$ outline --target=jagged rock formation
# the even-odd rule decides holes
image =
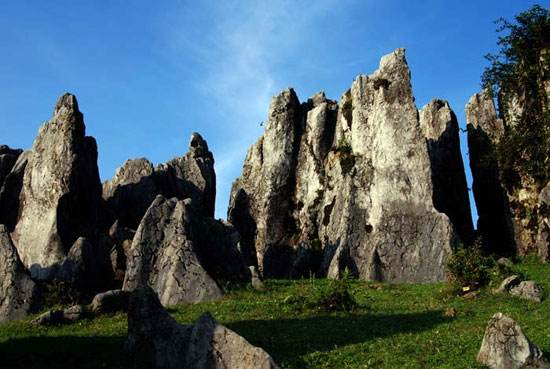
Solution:
[[[147,211],[139,226],[130,250],[123,290],[131,291],[139,287],[150,286],[157,292],[163,305],[172,305],[184,303],[193,303],[218,299],[224,294],[218,282],[249,278],[244,261],[237,249],[235,236],[226,230],[224,226],[211,219],[203,218],[192,205],[192,199],[181,200],[173,199],[167,200],[159,194]]]
[[[201,316],[194,325],[181,325],[163,309],[156,294],[149,288],[139,288],[131,295],[130,300],[128,318],[128,336],[126,345],[131,367],[135,368],[139,367],[173,369],[193,368],[198,369],[247,369],[251,368],[264,369],[274,369],[278,368],[269,354],[260,348],[253,346],[236,333],[219,324],[207,313]]]
[[[479,217],[477,229],[487,251],[501,255],[513,255],[515,251],[514,230],[506,191],[501,183],[498,165],[495,154],[495,146],[504,134],[504,125],[502,120],[497,118],[495,106],[489,92],[485,91],[471,97],[466,107],[466,115],[467,121],[469,154],[473,180],[473,191]]]
[[[34,300],[36,296],[36,288],[35,284],[25,270],[18,256],[17,251],[12,243],[7,229],[4,225],[0,225],[0,322],[23,318],[33,307]]]
[[[8,206],[9,214],[3,216],[5,223],[13,228],[12,238],[22,262],[35,278],[49,279],[56,269],[64,260],[74,242],[80,237],[94,238],[95,236],[101,188],[97,165],[97,149],[95,139],[85,136],[85,128],[82,114],[79,110],[77,100],[73,95],[65,94],[58,101],[55,107],[53,118],[42,126],[31,150],[21,156],[6,179],[0,201],[3,207]]]
[[[439,211],[448,215],[463,243],[472,244],[474,234],[465,171],[460,149],[459,132],[459,126],[456,116],[449,106],[447,101],[435,99],[420,110],[420,125],[428,142],[428,150],[431,164],[433,188],[433,200],[435,208]]]
[[[544,232],[544,213],[539,216],[540,198],[542,193],[531,177],[519,175],[519,183],[513,188],[507,188],[502,179],[503,174],[498,162],[496,154],[496,147],[506,134],[506,125],[515,124],[516,116],[521,115],[522,105],[512,104],[510,110],[503,112],[503,116],[508,118],[508,121],[498,118],[495,106],[489,90],[473,95],[466,107],[468,126],[468,142],[473,181],[473,189],[479,216],[478,229],[487,251],[501,255],[518,255],[538,254],[545,258],[544,243],[538,242],[540,232]]]
[[[157,195],[162,195],[167,198],[175,197],[179,199],[191,198],[196,206],[201,209],[204,215],[210,217],[214,216],[216,181],[213,155],[208,149],[206,141],[197,133],[193,133],[190,140],[188,153],[183,156],[172,160],[155,168],[151,162],[144,158],[129,160],[117,171],[113,179],[103,184],[103,196],[112,212],[115,219],[119,221],[120,226],[136,229],[143,216]]]
[[[512,319],[500,313],[496,313],[492,318],[487,326],[480,350],[477,359],[480,363],[487,366],[492,369],[549,369],[550,365],[543,355],[542,351],[527,339],[523,333],[520,326]]]
[[[272,100],[265,133],[248,152],[241,177],[233,184],[228,217],[242,235],[241,247],[250,264],[257,264],[265,276],[281,276],[305,274],[310,270],[323,272],[333,277],[339,276],[345,268],[362,278],[392,281],[431,281],[445,279],[445,260],[458,240],[450,216],[462,234],[470,233],[467,205],[462,204],[458,210],[450,208],[466,193],[465,183],[459,174],[448,181],[458,188],[449,204],[438,202],[443,211],[449,211],[449,217],[434,208],[434,198],[449,185],[441,182],[434,187],[432,178],[446,175],[441,168],[431,162],[426,140],[436,138],[422,132],[410,83],[410,73],[401,48],[381,59],[379,70],[369,76],[360,75],[338,103],[328,100],[322,92],[301,105],[293,90],[286,90]],[[430,132],[434,131],[446,117],[440,107],[426,108],[424,127]],[[451,128],[441,140],[432,145],[431,153],[444,152],[443,141],[456,146],[451,115]],[[459,167],[456,147],[449,147],[446,154]]]
[[[5,145],[0,145],[0,189],[3,184],[5,179],[15,164],[18,158],[22,153],[23,151],[19,149],[11,149]]]

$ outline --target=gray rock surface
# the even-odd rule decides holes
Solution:
[[[129,294],[128,292],[121,290],[112,290],[95,295],[89,307],[91,311],[97,314],[111,313],[119,311],[127,311],[128,306]]]
[[[535,281],[522,281],[516,286],[514,286],[509,289],[509,293],[514,296],[527,300],[538,302],[542,302],[542,291]]]
[[[151,286],[158,294],[163,305],[172,305],[184,303],[192,303],[220,299],[223,294],[220,284],[230,281],[249,281],[250,277],[242,257],[237,248],[238,236],[230,226],[202,216],[192,204],[190,199],[182,200],[172,199],[168,200],[159,195],[147,211],[138,229],[129,252],[128,265],[123,289],[129,292],[140,286]]]
[[[27,315],[32,310],[37,290],[35,284],[25,270],[18,256],[17,251],[12,242],[5,226],[0,224],[0,322],[19,319]]]
[[[504,124],[502,120],[497,118],[495,105],[487,90],[471,97],[466,107],[466,116],[467,120],[469,156],[473,179],[473,192],[479,217],[477,227],[479,234],[482,238],[486,251],[499,255],[513,255],[516,251],[513,223],[506,191],[501,182],[498,166],[495,155],[495,148],[504,133]]]
[[[521,282],[521,280],[518,275],[513,275],[504,279],[496,290],[497,293],[501,293],[510,292],[511,289],[518,286]]]
[[[130,367],[140,367],[171,369],[181,368],[210,369],[247,369],[251,368],[264,369],[274,369],[278,367],[270,356],[263,350],[252,345],[239,335],[223,326],[216,323],[208,313],[203,315],[194,325],[181,325],[168,314],[162,307],[154,291],[148,288],[140,288],[131,294],[128,317],[128,335],[126,347],[130,361]]]
[[[542,351],[527,339],[523,333],[520,326],[511,318],[501,313],[497,313],[492,317],[487,326],[480,350],[476,360],[492,369],[549,369],[550,365],[543,355]]]
[[[241,175],[233,184],[228,217],[242,235],[241,245],[249,264],[254,265],[267,277],[306,275],[311,271],[338,277],[346,267],[360,278],[390,281],[428,282],[445,279],[445,263],[458,239],[450,215],[464,234],[468,233],[468,219],[459,219],[463,209],[447,216],[434,208],[434,189],[431,164],[426,137],[421,127],[410,83],[410,74],[402,48],[381,59],[379,69],[370,76],[359,75],[337,105],[320,93],[301,105],[292,89],[286,90],[274,98],[271,104],[265,133],[248,152]],[[456,142],[452,132],[451,145],[449,156],[456,156]],[[459,187],[465,184],[457,177],[455,185]],[[463,188],[457,190],[458,195],[466,192]]]
[[[73,95],[65,94],[58,101],[55,107],[53,117],[42,126],[30,152],[18,161],[12,171],[14,179],[7,178],[4,187],[5,197],[12,200],[17,206],[16,218],[7,222],[8,226],[13,222],[12,238],[23,264],[31,271],[32,276],[41,279],[51,278],[50,272],[64,260],[74,242],[80,237],[92,238],[95,234],[98,214],[98,205],[101,198],[101,187],[97,165],[97,149],[95,139],[85,136],[85,128],[82,114],[79,110],[77,100]],[[21,184],[20,189],[15,186],[8,192],[6,187],[8,180]]]
[[[111,211],[114,218],[120,222],[120,226],[136,229],[145,213],[158,194],[162,195],[167,198],[175,197],[179,199],[192,198],[195,205],[206,216],[213,217],[215,208],[216,180],[214,169],[214,160],[206,142],[198,133],[193,133],[190,140],[188,152],[182,157],[176,158],[155,168],[151,162],[143,158],[126,161],[123,166],[119,168],[113,178],[103,184],[103,197]]]
[[[5,145],[0,145],[0,188],[1,188],[7,175],[10,173],[17,160],[23,151],[19,149],[12,149]]]
[[[448,215],[463,243],[472,244],[474,234],[468,191],[464,166],[460,149],[459,130],[458,121],[447,101],[434,99],[420,110],[420,125],[427,140],[431,165],[433,188],[433,200],[435,208],[439,211]]]
[[[259,274],[255,266],[249,266],[249,268],[251,276],[251,284],[254,289],[258,291],[263,291],[265,290],[265,286],[259,275]]]

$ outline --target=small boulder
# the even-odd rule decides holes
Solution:
[[[128,301],[129,295],[126,291],[118,290],[113,290],[98,294],[94,297],[90,306],[91,311],[97,314],[111,313],[119,311],[126,311],[128,306]]]
[[[263,291],[265,290],[265,286],[260,277],[258,271],[257,271],[255,266],[249,266],[249,268],[251,275],[251,284],[254,289],[258,291]]]
[[[510,295],[518,297],[527,300],[538,302],[542,302],[542,291],[540,287],[533,281],[523,281],[516,286],[510,289]]]
[[[497,260],[497,264],[502,266],[505,267],[510,268],[513,266],[513,262],[509,259],[505,257],[502,257]]]
[[[542,351],[527,339],[523,333],[520,326],[511,318],[500,313],[496,313],[492,318],[487,326],[480,350],[477,357],[478,362],[492,369],[550,369],[550,364],[543,356]]]
[[[517,275],[513,275],[506,278],[502,281],[500,285],[495,291],[497,293],[504,293],[508,292],[513,288],[517,286],[521,283],[521,279]]]

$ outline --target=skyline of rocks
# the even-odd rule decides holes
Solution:
[[[493,100],[484,91],[474,95],[466,107],[470,156],[479,221],[475,232],[472,221],[464,163],[461,156],[458,120],[446,100],[434,99],[419,110],[416,106],[404,49],[398,49],[382,58],[378,69],[369,75],[359,75],[338,102],[328,99],[322,91],[301,103],[293,89],[286,89],[273,98],[264,133],[250,149],[245,160],[242,175],[233,183],[226,221],[214,219],[216,183],[213,157],[204,138],[193,132],[186,154],[156,166],[144,158],[128,159],[108,182],[100,183],[97,161],[98,149],[94,138],[86,136],[86,127],[75,96],[67,93],[58,100],[52,118],[42,126],[31,149],[24,151],[0,146],[0,224],[5,224],[1,239],[7,249],[0,271],[25,288],[30,300],[22,310],[30,310],[34,289],[58,279],[86,293],[105,291],[114,286],[128,291],[150,285],[165,305],[220,299],[227,283],[250,283],[249,266],[255,266],[266,277],[299,277],[311,274],[339,278],[347,271],[360,279],[396,282],[438,282],[446,278],[446,260],[460,244],[469,245],[481,234],[486,251],[505,256],[535,253],[548,260],[548,191],[527,190],[530,207],[539,215],[533,228],[510,204],[518,200],[502,186],[497,162],[489,160],[506,123],[497,118]],[[11,317],[22,309],[15,305],[1,308]]]

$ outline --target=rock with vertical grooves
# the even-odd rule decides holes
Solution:
[[[192,198],[193,202],[204,215],[210,217],[214,216],[216,181],[213,155],[209,150],[206,141],[197,133],[193,133],[190,140],[188,152],[182,157],[176,158],[155,168],[148,160],[144,158],[129,160],[118,170],[113,178],[103,184],[103,197],[106,201],[115,219],[119,221],[120,226],[136,229],[146,211],[158,194],[162,195],[167,198],[175,197],[179,199]]]
[[[17,160],[23,151],[19,149],[12,149],[5,145],[0,145],[0,188],[1,188],[7,175],[10,173]]]
[[[466,244],[472,244],[474,231],[472,222],[468,191],[464,166],[460,149],[459,130],[458,122],[454,113],[450,108],[447,101],[435,99],[420,110],[420,125],[427,140],[430,159],[433,187],[433,200],[435,208],[448,216],[455,227],[462,242]]]
[[[181,325],[166,312],[161,305],[153,290],[146,288],[139,288],[131,295],[130,300],[128,318],[128,337],[125,346],[130,358],[130,367],[136,368],[140,367],[171,369],[193,368],[198,369],[247,369],[251,368],[266,369],[274,369],[278,368],[269,354],[260,348],[253,346],[242,337],[216,322],[209,313],[203,314],[194,325]]]
[[[477,227],[479,234],[482,238],[486,251],[500,255],[506,256],[515,254],[516,249],[515,245],[513,225],[506,191],[501,182],[498,165],[495,154],[496,146],[504,134],[504,125],[501,119],[497,118],[495,106],[489,91],[484,91],[471,97],[466,107],[466,116],[467,120],[469,157],[473,180],[473,191],[479,217]]]
[[[295,169],[300,137],[302,130],[301,106],[293,89],[287,89],[274,98],[271,104],[265,133],[249,151],[246,158],[242,176],[233,184],[229,217],[229,221],[235,225],[245,240],[254,243],[243,247],[255,251],[257,262],[264,275],[268,276],[288,274],[292,260],[293,249],[290,242],[294,235],[292,227],[294,221],[291,214],[293,207],[292,200],[295,184]],[[254,224],[252,227],[247,227],[247,223],[251,218]]]
[[[82,114],[79,110],[76,98],[70,94],[64,94],[58,101],[55,107],[53,118],[42,126],[30,151],[24,158],[26,164],[23,172],[23,162],[17,164],[12,171],[21,183],[21,187],[13,190],[18,194],[17,203],[18,210],[12,237],[23,264],[31,271],[32,276],[41,279],[51,278],[50,272],[63,261],[75,241],[80,237],[94,238],[96,229],[101,189],[97,164],[97,149],[95,139],[85,136],[85,127]],[[13,193],[7,197],[14,198]]]
[[[251,279],[243,259],[237,248],[238,239],[231,227],[201,215],[192,204],[190,199],[182,200],[172,199],[168,200],[159,195],[147,211],[139,226],[130,248],[123,290],[131,291],[139,287],[149,286],[158,293],[162,304],[166,306],[187,303],[194,303],[219,299],[224,295],[220,286],[227,282],[245,282]]]
[[[255,254],[260,271],[267,277],[306,274],[311,271],[338,277],[347,268],[353,274],[365,279],[424,282],[444,279],[446,261],[458,239],[450,218],[434,208],[431,164],[425,136],[421,128],[410,83],[410,73],[401,48],[381,59],[380,68],[370,76],[359,76],[337,104],[325,98],[322,92],[300,105],[293,90],[286,90],[272,100],[266,132],[248,152],[241,177],[233,184],[228,217],[242,235],[242,249]],[[448,212],[464,234],[469,233],[467,218]],[[456,178],[456,186],[464,186],[460,178]],[[448,148],[452,155],[456,154],[456,148]]]
[[[36,288],[35,284],[25,270],[18,256],[17,251],[11,241],[9,234],[5,225],[0,225],[0,322],[18,319],[27,315],[33,307],[34,300],[36,295]]]
[[[528,340],[522,331],[521,327],[511,318],[501,313],[497,313],[492,317],[487,326],[480,350],[477,357],[478,362],[492,369],[550,369],[550,363],[544,358],[541,350]]]

